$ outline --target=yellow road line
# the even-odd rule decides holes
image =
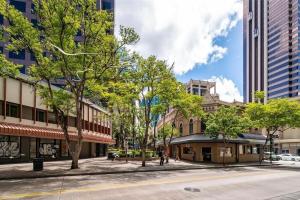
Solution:
[[[95,185],[92,187],[81,187],[72,189],[68,189],[56,190],[45,192],[35,192],[19,194],[13,194],[5,196],[0,196],[0,200],[9,199],[30,198],[40,196],[49,196],[53,195],[69,193],[78,192],[86,192],[99,191],[113,189],[121,189],[140,186],[138,187],[147,186],[151,186],[165,184],[170,184],[186,182],[193,182],[209,180],[213,180],[227,178],[243,176],[249,176],[265,174],[263,175],[272,174],[275,172],[265,173],[267,172],[243,172],[245,173],[232,174],[212,176],[205,177],[201,177],[193,175],[190,177],[178,177],[172,178],[156,179],[141,181],[134,183],[120,183],[122,184],[113,183],[107,184],[103,183]],[[288,175],[288,172],[281,172],[283,173],[287,173]]]

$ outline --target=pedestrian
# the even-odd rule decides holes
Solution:
[[[160,166],[163,166],[164,162],[164,154],[160,149],[159,153],[160,161]]]
[[[197,161],[196,160],[196,153],[197,152],[193,151],[193,162]]]

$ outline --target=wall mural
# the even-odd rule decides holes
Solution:
[[[18,157],[19,155],[20,150],[19,145],[19,143],[15,142],[8,142],[4,141],[6,142],[0,142],[0,157]]]

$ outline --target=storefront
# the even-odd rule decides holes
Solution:
[[[265,140],[265,137],[261,135],[249,134],[240,134],[238,138],[229,140],[227,141],[226,148],[224,148],[223,140],[221,138],[217,139],[212,139],[202,134],[195,134],[176,138],[171,142],[172,146],[172,156],[178,156],[180,159],[198,162],[204,162],[223,163],[223,154],[225,157],[225,163],[246,162],[250,162],[259,161],[260,156],[262,156],[262,146]]]

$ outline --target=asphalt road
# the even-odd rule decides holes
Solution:
[[[0,181],[0,199],[41,199],[58,200],[75,199],[100,200],[104,199],[111,200],[151,200],[198,199],[231,199],[240,199],[244,200],[249,199],[253,200],[256,199],[300,199],[300,168],[289,168],[277,169],[248,167],[246,168],[214,169],[204,170],[199,170],[143,173],[123,174],[88,176],[65,177],[55,178]]]

